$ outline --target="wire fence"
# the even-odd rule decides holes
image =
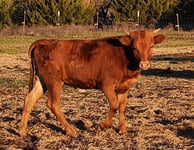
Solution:
[[[102,32],[98,32],[103,30],[103,34],[107,32],[108,32],[108,35],[111,35],[111,32],[118,35],[119,34],[123,33],[123,31],[128,31],[140,29],[152,29],[161,28],[166,30],[170,30],[175,31],[173,30],[188,31],[193,31],[194,27],[194,18],[186,17],[179,16],[178,20],[177,21],[177,17],[160,20],[159,22],[156,21],[152,23],[142,24],[138,24],[134,22],[119,22],[113,25],[83,25],[85,26],[79,25],[63,25],[57,26],[29,27],[24,25],[26,24],[22,24],[17,26],[16,25],[11,27],[5,26],[0,32],[0,36],[18,35],[37,36],[60,36],[73,38],[86,37],[90,38],[91,37],[95,37]]]
[[[163,28],[171,28],[176,30],[179,26],[180,30],[185,31],[192,31],[194,28],[194,17],[189,17],[193,15],[183,16],[182,16],[178,14],[176,14],[176,16],[172,18],[166,18],[160,21],[160,23],[159,21],[157,25]]]

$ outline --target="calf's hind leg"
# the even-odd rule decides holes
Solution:
[[[21,137],[22,135],[22,137],[26,135],[26,130],[28,119],[33,107],[38,100],[42,97],[43,93],[43,89],[41,85],[40,81],[38,77],[35,77],[35,82],[34,86],[31,90],[27,95],[25,98],[23,109],[23,111],[20,125],[19,132]]]
[[[75,137],[76,135],[76,131],[66,120],[60,108],[60,96],[63,84],[63,82],[54,82],[48,89],[48,100],[47,105],[49,108],[55,115],[60,122],[63,127],[64,125],[67,135],[68,135],[72,137]]]

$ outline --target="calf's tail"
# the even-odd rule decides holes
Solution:
[[[31,63],[30,68],[29,83],[29,92],[31,91],[34,85],[35,79],[36,78],[38,78],[39,79],[44,92],[47,90],[47,89],[44,82],[39,73],[37,67],[34,54],[35,46],[32,45],[29,50],[28,54],[30,58],[31,62],[29,63]]]
[[[31,62],[29,63],[31,63],[30,68],[29,83],[29,91],[31,91],[33,87],[34,83],[34,78],[36,74],[35,66],[34,53],[34,48],[36,47],[32,46],[34,47],[31,46],[29,50],[29,53],[28,54],[30,58]]]

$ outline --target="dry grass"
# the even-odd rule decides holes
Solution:
[[[75,138],[68,137],[53,114],[46,108],[46,95],[36,105],[31,115],[28,125],[28,136],[22,139],[18,136],[18,128],[21,117],[24,96],[27,92],[28,68],[29,63],[26,54],[19,54],[15,55],[5,54],[0,54],[0,144],[0,149],[85,149],[94,150],[129,149],[137,150],[142,149],[152,150],[153,149],[194,149],[194,85],[194,47],[188,47],[186,48],[176,48],[156,49],[154,55],[152,62],[152,68],[147,71],[143,71],[141,79],[129,90],[128,106],[126,112],[127,127],[128,131],[126,135],[119,135],[117,132],[118,116],[115,116],[113,126],[105,131],[97,132],[98,125],[104,118],[107,112],[108,108],[107,100],[101,92],[97,90],[82,90],[64,86],[61,98],[61,107],[68,121],[78,128],[79,136]]]

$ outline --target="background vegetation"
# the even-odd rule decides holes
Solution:
[[[83,25],[94,24],[98,21],[99,24],[103,24],[110,25],[114,24],[118,22],[123,22],[132,21],[138,23],[145,24],[156,24],[167,18],[176,16],[176,13],[180,13],[182,18],[190,18],[191,25],[193,23],[191,18],[194,18],[194,1],[192,0],[129,0],[66,0],[9,0],[0,0],[0,29],[7,26],[11,26],[20,25],[25,22],[29,26],[43,26],[47,25],[70,24]],[[137,13],[139,10],[139,18]]]

